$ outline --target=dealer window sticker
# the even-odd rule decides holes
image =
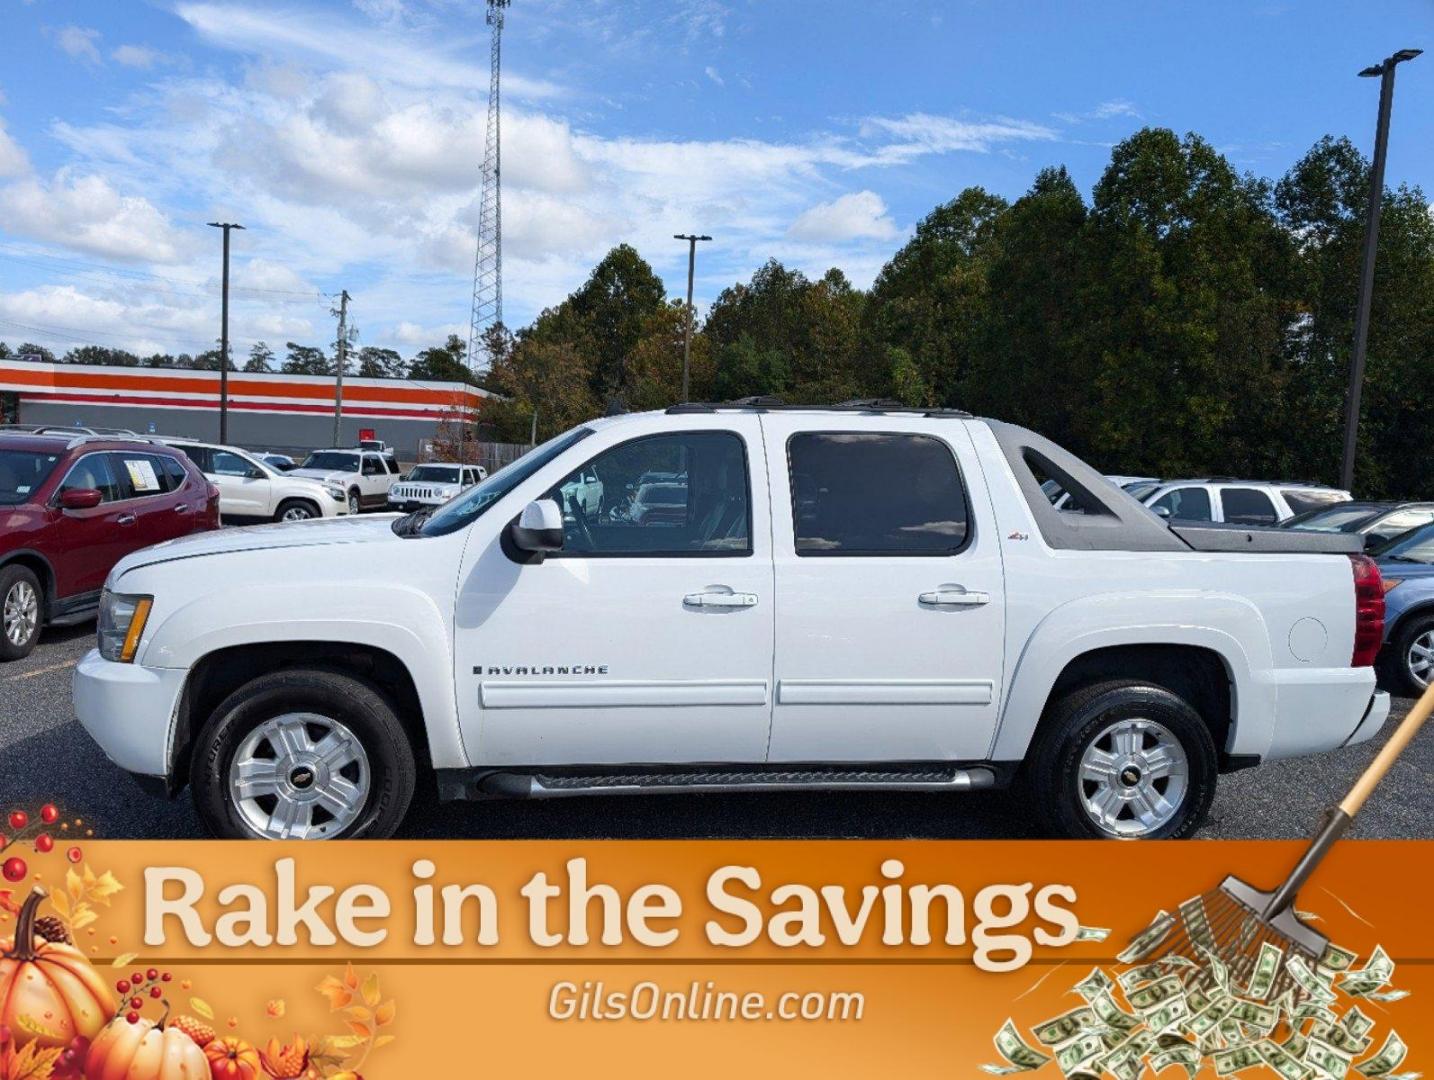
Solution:
[[[147,459],[140,459],[125,459],[125,463],[132,486],[137,492],[157,492],[162,489],[152,463]]]

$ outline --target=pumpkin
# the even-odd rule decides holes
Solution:
[[[17,919],[15,938],[0,943],[0,1027],[8,1027],[16,1049],[32,1041],[44,1048],[68,1046],[77,1036],[93,1040],[116,1009],[111,991],[81,952],[72,945],[49,941],[35,933],[37,908],[47,893],[37,886],[26,900]]]
[[[104,1028],[91,1045],[85,1064],[85,1080],[208,1080],[210,1073],[209,1063],[204,1051],[180,1028],[142,1018],[133,1024],[124,1017],[117,1017]]]
[[[266,1074],[261,1070],[259,1052],[248,1043],[234,1036],[213,1039],[206,1045],[203,1052],[207,1056],[213,1080],[263,1080]]]

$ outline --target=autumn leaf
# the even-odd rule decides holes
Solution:
[[[75,911],[70,926],[71,931],[81,929],[97,921],[98,915],[86,904],[81,904]]]
[[[331,1011],[336,1011],[349,1005],[353,999],[352,991],[339,979],[333,976],[326,976],[316,989],[329,1001]]]
[[[354,1006],[345,1010],[345,1014],[349,1019],[365,1023],[372,1021],[372,1014],[368,1008],[363,1006]]]
[[[363,1040],[369,1039],[372,1035],[372,1029],[367,1025],[355,1020],[349,1020],[347,1023],[348,1029]]]
[[[358,976],[352,964],[352,962],[346,965],[344,977],[344,984],[351,989],[357,989],[359,985],[359,981]]]
[[[115,876],[107,870],[95,878],[91,873],[87,864],[85,871],[88,898],[97,902],[108,905],[113,896],[124,888]]]
[[[381,998],[380,984],[377,973],[371,973],[363,980],[362,989],[362,995],[365,1003],[371,1007],[377,1005]]]
[[[374,1016],[375,1021],[380,1027],[385,1026],[393,1022],[396,1012],[396,1004],[394,1000],[390,999],[379,1006],[376,1010]]]
[[[137,954],[133,952],[128,952],[118,956],[111,962],[111,966],[118,968],[127,967],[136,959]]]
[[[390,1034],[382,1035],[375,1039],[373,1046],[377,1049],[389,1044],[395,1040],[396,1036]]]
[[[22,906],[13,900],[13,894],[12,890],[5,890],[0,890],[0,910],[8,911],[12,914],[18,915]]]
[[[84,898],[84,883],[82,877],[71,867],[66,873],[66,892],[73,901],[78,902]]]
[[[286,1003],[284,999],[273,999],[268,1002],[266,1006],[266,1012],[269,1017],[277,1019],[283,1017],[286,1012]]]
[[[4,1080],[50,1080],[64,1047],[53,1047],[41,1049],[37,1043],[31,1042],[11,1056]]]
[[[366,1039],[356,1035],[330,1036],[324,1040],[324,1044],[330,1051],[343,1051],[352,1049],[362,1044]]]
[[[196,997],[190,999],[190,1006],[193,1011],[201,1017],[207,1020],[213,1020],[215,1017],[215,1013],[211,1005],[203,999]]]
[[[63,920],[68,921],[71,913],[69,898],[65,893],[53,893],[50,897],[50,903],[59,914]]]

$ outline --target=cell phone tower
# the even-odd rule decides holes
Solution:
[[[501,142],[500,96],[501,74],[501,38],[506,9],[512,0],[487,0],[486,20],[491,29],[490,59],[491,65],[484,155],[480,176],[479,214],[468,344],[468,364],[479,374],[486,372],[490,362],[483,341],[484,331],[502,324]]]

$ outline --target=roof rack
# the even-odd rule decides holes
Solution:
[[[973,415],[965,410],[907,405],[896,400],[883,398],[854,399],[830,405],[816,404],[789,404],[779,397],[762,395],[739,398],[725,402],[686,402],[673,405],[664,410],[668,414],[714,413],[720,411],[739,410],[802,412],[846,412],[864,414],[908,413],[930,418],[970,419]]]

